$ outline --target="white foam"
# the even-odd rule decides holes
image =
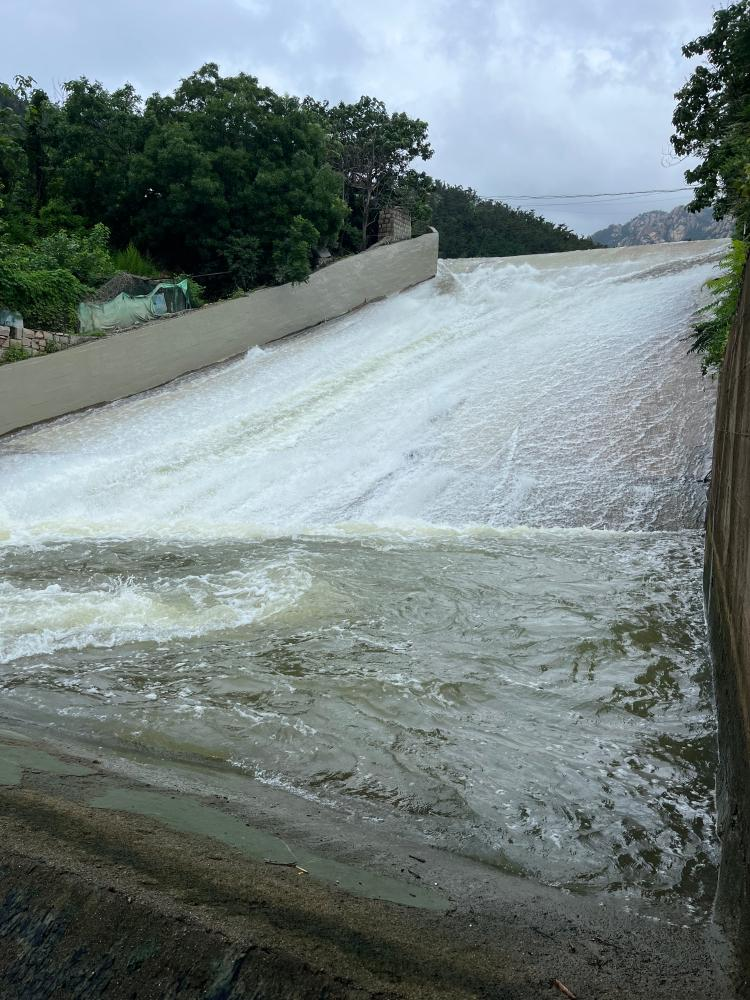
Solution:
[[[268,617],[290,607],[299,600],[311,584],[310,574],[286,561],[251,570],[182,578],[176,581],[164,578],[138,584],[133,581],[114,578],[93,586],[83,581],[80,590],[64,589],[55,584],[44,588],[22,587],[0,580],[0,664],[24,658],[45,656],[61,650],[82,650],[88,648],[112,648],[126,643],[160,642],[234,629]]]
[[[251,350],[236,363],[183,380],[154,393],[50,424],[10,439],[0,451],[0,541],[20,543],[75,537],[226,537],[317,530],[345,522],[384,524],[408,520],[441,525],[572,525],[638,529],[693,522],[696,510],[685,497],[685,481],[702,476],[712,399],[684,340],[705,279],[713,273],[703,247],[690,250],[664,248],[654,253],[578,259],[575,266],[559,258],[540,263],[487,262],[468,270],[443,262],[440,279],[294,339]],[[655,266],[675,260],[679,268],[650,276]]]

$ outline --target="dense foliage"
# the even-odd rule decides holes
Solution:
[[[24,271],[40,271],[64,268],[68,270],[85,285],[96,285],[113,273],[114,267],[108,246],[109,232],[106,226],[98,224],[90,230],[72,233],[62,230],[48,236],[41,237],[32,244],[12,244],[0,238],[3,260],[12,259],[13,268]]]
[[[277,95],[246,74],[223,78],[214,64],[207,64],[183,81],[171,96],[152,95],[144,103],[130,85],[111,92],[83,78],[63,85],[63,100],[57,104],[28,80],[19,80],[15,90],[5,86],[0,93],[1,114],[0,171],[7,232],[12,239],[30,241],[61,230],[75,232],[102,223],[110,230],[114,246],[137,248],[171,272],[226,274],[226,284],[234,286],[239,278],[235,255],[225,253],[229,239],[252,239],[256,248],[255,282],[302,281],[308,276],[316,247],[337,242],[346,212],[339,178],[331,166],[328,138],[317,119],[294,98]]]
[[[12,260],[0,260],[0,302],[8,303],[23,316],[25,324],[32,328],[57,331],[75,330],[77,321],[78,305],[85,296],[86,289],[70,271],[64,268],[26,271],[14,269]]]
[[[77,306],[91,288],[113,273],[114,267],[108,248],[109,231],[99,223],[89,231],[71,233],[63,231],[37,239],[33,244],[15,243],[0,232],[0,303],[21,314],[28,327],[47,330],[74,330],[77,322]]]
[[[750,221],[750,0],[742,0],[714,12],[712,31],[683,46],[683,53],[687,58],[704,57],[682,89],[675,95],[677,102],[673,118],[674,132],[672,143],[677,154],[697,156],[700,160],[698,165],[686,171],[686,181],[697,186],[690,208],[697,209],[712,206],[717,218],[732,214],[742,226]]]
[[[112,91],[83,77],[63,84],[61,101],[54,101],[28,77],[17,77],[14,86],[0,83],[0,236],[7,246],[26,246],[35,259],[50,256],[50,267],[67,269],[87,284],[106,276],[108,265],[150,273],[190,274],[204,279],[214,295],[270,283],[306,280],[319,247],[345,253],[364,248],[374,238],[378,210],[395,200],[412,208],[416,217],[426,219],[429,179],[411,169],[412,160],[431,156],[426,123],[386,109],[383,103],[367,96],[352,104],[336,105],[278,95],[247,74],[223,77],[215,64],[207,64],[181,82],[173,94],[142,99],[130,84]],[[114,250],[110,257],[105,241],[99,274],[80,274],[73,241],[109,230]]]
[[[539,253],[593,248],[597,245],[592,240],[579,237],[564,226],[554,224],[529,211],[516,210],[501,202],[482,198],[473,190],[437,182],[431,195],[432,223],[440,234],[440,255],[447,258],[458,257],[484,257]]]
[[[687,58],[702,57],[702,61],[676,96],[677,103],[673,118],[674,132],[672,143],[677,154],[699,157],[698,165],[685,171],[686,180],[697,185],[690,207],[694,212],[710,205],[718,219],[730,215],[736,220],[738,236],[744,237],[750,223],[750,0],[742,0],[714,12],[712,30],[684,46],[683,53]],[[746,249],[739,241],[727,256],[722,277],[711,283],[715,299],[709,310],[709,318],[702,318],[697,325],[693,348],[702,355],[705,369],[716,370],[720,366],[733,316],[739,299]]]
[[[722,260],[722,272],[719,276],[708,281],[707,285],[712,295],[712,301],[700,311],[700,318],[694,327],[695,335],[691,349],[701,355],[704,372],[718,370],[722,362],[732,324],[739,302],[745,265],[748,254],[748,244],[739,240],[733,240],[729,250]]]

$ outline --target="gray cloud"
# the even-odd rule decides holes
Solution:
[[[178,80],[206,61],[217,61],[224,72],[247,71],[277,90],[347,101],[367,92],[429,122],[436,155],[427,168],[432,174],[490,195],[612,191],[680,187],[685,165],[673,162],[668,152],[674,94],[691,71],[680,46],[710,26],[711,10],[705,0],[628,0],[568,0],[563,4],[549,0],[327,0],[323,3],[306,0],[150,0],[117,4],[103,0],[0,0],[6,74],[29,73],[51,92],[73,76],[86,75],[114,88],[129,79],[143,94],[173,89]],[[684,194],[558,208],[544,201],[535,204],[544,215],[588,233],[612,221],[623,221],[641,210],[684,203]]]

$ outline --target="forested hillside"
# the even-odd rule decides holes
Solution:
[[[514,209],[501,202],[481,198],[473,189],[444,184],[438,181],[431,196],[432,223],[440,234],[440,255],[445,258],[506,256],[593,248],[597,245],[593,240],[580,237],[564,226],[553,224],[533,212]]]

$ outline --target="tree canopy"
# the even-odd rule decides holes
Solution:
[[[330,163],[328,136],[316,117],[295,98],[278,95],[247,74],[222,78],[215,64],[207,64],[184,80],[171,96],[154,95],[143,102],[130,85],[111,92],[85,78],[65,83],[59,105],[26,79],[14,88],[4,85],[0,91],[0,176],[7,228],[16,238],[30,240],[60,228],[74,230],[105,223],[118,247],[131,242],[169,269],[195,273],[227,272],[234,284],[306,279],[316,247],[337,243],[346,213],[339,179]],[[238,267],[238,247],[251,251],[252,267]]]
[[[686,171],[686,181],[697,185],[690,208],[696,211],[711,205],[717,218],[732,215],[744,224],[750,220],[750,0],[742,0],[714,12],[712,31],[682,46],[686,58],[704,57],[686,83],[675,96],[677,102],[673,117],[674,133],[671,141],[677,154],[700,157],[700,164]]]
[[[685,172],[687,182],[696,185],[690,208],[694,212],[710,206],[718,219],[730,216],[735,219],[738,238],[725,258],[723,276],[709,283],[715,299],[696,324],[692,349],[702,355],[704,370],[715,371],[720,367],[739,296],[748,246],[744,240],[750,221],[750,0],[741,0],[714,12],[712,30],[684,45],[682,52],[688,58],[703,57],[686,83],[675,96],[673,147],[680,156],[698,156],[700,163]]]
[[[410,168],[415,159],[428,160],[434,154],[428,140],[428,126],[426,122],[410,118],[404,113],[389,113],[382,101],[364,95],[354,104],[340,103],[334,106],[308,99],[306,106],[315,113],[328,132],[331,140],[331,161],[343,180],[342,192],[350,210],[348,235],[358,249],[366,249],[379,210],[392,203],[406,189],[413,193],[420,187],[417,178],[423,177]]]

